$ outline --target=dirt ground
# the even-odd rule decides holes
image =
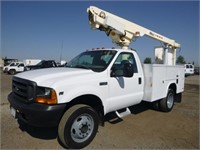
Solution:
[[[199,76],[195,75],[186,78],[185,83],[185,91],[182,96],[182,103],[175,103],[173,110],[169,113],[165,113],[153,110],[150,106],[145,103],[135,106],[131,108],[132,114],[120,120],[113,119],[106,122],[104,127],[100,126],[97,135],[90,145],[84,149],[200,149],[199,140]],[[20,125],[10,114],[9,105],[7,98],[8,93],[11,91],[11,82],[12,76],[1,73],[1,101],[0,105],[1,115],[1,149],[64,149],[59,143],[57,139],[57,132],[56,128],[35,128],[24,125]]]

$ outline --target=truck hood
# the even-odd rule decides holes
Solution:
[[[49,87],[56,82],[64,80],[72,80],[72,78],[87,76],[87,75],[98,74],[91,70],[75,68],[68,68],[62,67],[64,68],[54,68],[40,69],[31,71],[27,71],[22,73],[20,73],[14,76],[21,78],[36,82],[38,86],[45,86]]]

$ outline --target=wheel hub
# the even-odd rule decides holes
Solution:
[[[92,133],[92,132],[94,128],[94,122],[91,116],[87,114],[83,115],[82,115],[76,118],[73,123],[71,129],[71,136],[74,141],[79,142],[77,143],[83,142],[89,138]]]
[[[168,108],[171,108],[173,106],[174,98],[173,94],[171,94],[168,96],[167,103]]]
[[[87,124],[86,122],[86,124],[82,124],[82,127],[80,129],[82,133],[86,133],[87,132],[89,128]]]

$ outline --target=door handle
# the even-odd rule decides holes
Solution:
[[[140,76],[138,79],[138,84],[142,84],[142,78]]]

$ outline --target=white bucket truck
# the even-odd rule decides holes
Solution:
[[[92,141],[96,134],[99,124],[103,124],[105,115],[111,112],[115,112],[118,117],[121,118],[131,113],[129,107],[133,105],[138,104],[143,101],[152,102],[156,107],[162,111],[167,112],[171,111],[175,101],[181,101],[181,94],[184,90],[184,66],[175,66],[176,58],[176,49],[181,46],[174,41],[152,31],[114,15],[98,8],[92,6],[87,9],[90,24],[93,29],[98,29],[105,32],[111,37],[114,43],[122,47],[122,49],[100,49],[85,51],[73,59],[63,68],[58,68],[44,69],[26,72],[17,75],[13,77],[12,91],[8,97],[10,103],[11,113],[14,117],[20,119],[33,126],[58,126],[58,137],[64,146],[71,148],[82,148],[86,146]],[[164,57],[160,57],[165,64],[142,65],[138,56],[134,50],[129,50],[128,47],[133,40],[144,35],[151,37],[164,43],[165,47],[163,47]]]

